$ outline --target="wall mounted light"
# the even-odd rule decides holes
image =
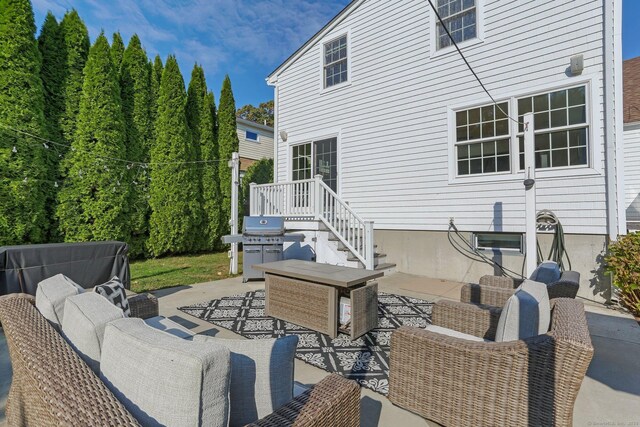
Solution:
[[[583,71],[584,67],[584,58],[582,54],[577,55],[573,56],[570,59],[570,66],[571,74],[574,75],[581,75]]]
[[[288,138],[288,134],[285,130],[281,130],[279,133],[280,136],[283,141],[286,142]]]

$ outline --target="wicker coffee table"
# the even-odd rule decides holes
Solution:
[[[265,272],[265,287],[266,293],[265,312],[269,316],[288,321],[328,335],[333,339],[337,336],[339,329],[339,300],[343,295],[351,299],[351,320],[349,325],[339,331],[349,334],[352,340],[375,328],[378,321],[378,312],[377,283],[367,281],[383,276],[382,272],[324,264],[299,260],[286,260],[275,262],[255,265],[252,267]]]

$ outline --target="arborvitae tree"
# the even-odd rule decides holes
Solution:
[[[45,151],[42,141],[16,131],[25,132],[37,136],[47,136],[44,114],[44,96],[40,75],[41,60],[35,36],[36,29],[30,0],[0,0],[0,245],[42,242],[45,238],[49,222],[45,210],[46,192],[51,189],[49,182],[45,181],[47,177]]]
[[[193,246],[193,230],[201,227],[202,218],[197,216],[199,209],[196,202],[198,186],[194,178],[194,165],[183,163],[189,160],[192,152],[190,131],[187,122],[185,109],[186,95],[183,78],[174,56],[168,56],[160,86],[156,127],[156,140],[151,149],[151,172],[150,195],[151,216],[150,221],[150,235],[147,246],[152,255],[157,256],[169,253],[188,252]]]
[[[65,107],[64,90],[66,55],[62,33],[59,25],[53,14],[49,12],[46,17],[38,39],[38,45],[42,60],[41,77],[44,90],[44,112],[48,135],[55,142],[61,142],[65,140],[62,130],[62,119]],[[46,150],[46,157],[48,180],[54,183],[60,181],[59,164],[62,155],[65,151],[62,145],[51,144],[50,150]],[[58,187],[54,185],[47,194],[46,209],[48,218],[54,218],[55,204]],[[52,224],[48,241],[58,241],[57,224]]]
[[[107,159],[107,157],[123,159],[126,155],[125,142],[126,138],[120,91],[117,74],[111,60],[108,41],[102,33],[91,48],[85,71],[85,77],[76,134],[72,146],[63,163],[66,177],[58,198],[57,216],[66,241],[129,240],[128,223],[129,190],[126,184],[127,169],[123,163]]]
[[[221,236],[220,232],[221,228],[221,197],[219,179],[219,165],[218,128],[215,102],[213,93],[209,92],[205,97],[204,108],[205,113],[202,118],[201,127],[201,147],[202,159],[206,162],[202,172],[203,208],[205,221],[204,230],[206,249],[211,250],[219,249],[221,246]]]
[[[273,159],[264,158],[250,165],[245,172],[241,187],[240,197],[245,216],[250,214],[250,209],[249,200],[250,194],[250,183],[260,184],[273,183],[273,172],[274,164]]]
[[[64,75],[64,86],[63,93],[65,106],[61,121],[61,126],[64,138],[64,142],[68,145],[72,143],[75,133],[77,125],[77,119],[82,92],[84,76],[83,72],[87,61],[90,45],[88,31],[83,21],[75,10],[71,10],[65,14],[60,24],[60,28],[62,35],[65,60]]]
[[[61,124],[61,120],[64,110],[64,96],[63,92],[65,79],[65,71],[66,55],[64,47],[64,41],[60,26],[53,14],[49,12],[46,17],[38,39],[38,45],[42,59],[41,76],[44,89],[45,104],[44,109],[49,135],[54,141],[59,142],[63,140]]]
[[[154,128],[157,114],[158,104],[159,89],[162,76],[163,68],[162,60],[157,54],[153,62],[149,64],[150,71],[151,91],[152,95],[151,104],[151,109],[152,121]]]
[[[221,161],[219,169],[221,197],[221,234],[225,234],[229,232],[229,221],[231,214],[231,170],[227,166],[226,161],[231,160],[232,153],[239,151],[239,141],[237,133],[236,116],[236,107],[229,76],[227,75],[224,80],[221,92],[220,101],[218,112],[218,128],[219,158]]]
[[[118,74],[120,71],[124,55],[125,50],[125,46],[122,38],[119,32],[113,33],[113,39],[111,47],[111,58],[115,69]]]
[[[138,36],[134,35],[131,39],[123,57],[120,76],[120,81],[122,97],[122,106],[125,122],[127,159],[135,162],[148,163],[152,132],[151,103],[151,85],[148,59]],[[147,171],[139,167],[135,167],[130,170],[129,182],[131,183],[129,224],[131,229],[130,248],[130,254],[135,257],[143,254],[145,241],[148,237],[148,178]]]
[[[193,158],[199,160],[208,160],[196,171],[200,173],[197,177],[199,184],[199,194],[198,201],[203,208],[204,230],[197,230],[199,249],[210,250],[214,249],[218,234],[219,201],[218,180],[218,176],[213,177],[211,167],[218,171],[215,162],[210,164],[211,160],[217,160],[217,142],[215,138],[215,106],[213,102],[213,95],[209,96],[204,73],[202,67],[196,64],[193,69],[188,90],[187,105],[186,109],[188,122],[193,138]],[[207,159],[202,158],[206,152]],[[216,197],[215,201],[210,199]]]

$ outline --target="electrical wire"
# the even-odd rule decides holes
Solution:
[[[167,165],[179,165],[202,164],[225,162],[226,160],[221,159],[175,162],[141,162],[101,155],[94,155],[95,158],[102,159],[124,163],[128,166],[149,167]],[[73,151],[73,150],[77,149],[71,145],[53,141],[31,133],[10,127],[0,122],[0,128],[33,138],[42,142],[45,144],[51,144],[54,146],[64,147]]]
[[[492,101],[495,106],[508,118],[516,123],[527,126],[526,124],[512,117],[506,112],[502,108],[491,94],[475,71],[466,58],[457,44],[436,8],[431,0],[428,1],[440,24],[445,31],[447,35],[472,74],[480,85],[484,91],[489,97]]]

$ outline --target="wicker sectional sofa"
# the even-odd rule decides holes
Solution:
[[[13,372],[13,378],[7,405],[7,421],[10,426],[96,425],[111,425],[136,426],[140,424],[48,321],[40,313],[34,305],[34,297],[24,294],[13,294],[0,297],[0,321],[7,339]],[[255,426],[337,426],[354,427],[359,425],[359,407],[360,391],[356,383],[332,374],[312,388],[269,415],[251,424]],[[150,306],[149,298],[139,296],[130,300],[132,313],[146,314]],[[139,303],[145,307],[135,307]]]

